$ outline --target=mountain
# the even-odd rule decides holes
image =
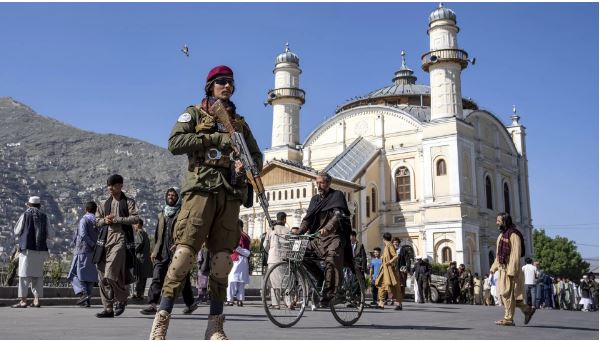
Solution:
[[[186,161],[185,156],[173,156],[167,149],[128,137],[111,134],[101,134],[85,131],[36,113],[31,108],[8,97],[0,97],[0,246],[6,252],[15,244],[12,230],[30,195],[41,196],[43,210],[49,215],[50,223],[58,232],[51,253],[71,253],[69,245],[76,225],[84,210],[85,201],[93,200],[99,203],[107,197],[106,180],[109,175],[117,173],[125,177],[124,192],[136,200],[140,214],[149,233],[153,235],[157,214],[164,204],[164,194],[167,188],[180,185]]]

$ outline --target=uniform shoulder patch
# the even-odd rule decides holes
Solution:
[[[191,120],[191,115],[187,112],[185,112],[181,114],[178,119],[178,122],[185,123],[190,122]]]

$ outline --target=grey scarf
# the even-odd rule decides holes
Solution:
[[[163,212],[165,216],[170,218],[174,216],[179,210],[181,206],[181,200],[180,191],[178,187],[172,187],[167,190],[167,192],[174,190],[177,193],[178,199],[176,203],[173,206],[165,205]],[[165,203],[166,201],[166,192],[165,194]]]

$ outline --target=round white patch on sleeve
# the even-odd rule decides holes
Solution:
[[[185,123],[190,121],[191,119],[191,115],[189,113],[185,112],[179,116],[178,121],[179,122]]]

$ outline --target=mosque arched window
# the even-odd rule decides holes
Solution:
[[[284,192],[284,200],[287,200],[288,198],[288,192],[286,189]]]
[[[444,159],[440,159],[437,163],[436,167],[437,171],[437,173],[436,171],[437,176],[442,176],[447,174],[446,165],[446,163]]]
[[[452,260],[452,252],[450,247],[446,246],[444,247],[443,247],[441,252],[442,256],[442,263],[450,263]]]
[[[292,188],[290,191],[290,195],[291,197],[289,198],[294,199],[294,191]]]
[[[366,199],[366,217],[369,218],[370,216],[371,211],[370,208],[371,208],[370,205],[370,198],[367,194]]]
[[[270,198],[270,192],[267,192],[267,199],[269,202]]]
[[[492,185],[491,180],[489,176],[486,176],[485,181],[485,185],[486,203],[486,207],[491,210],[493,209],[493,200]]]
[[[278,191],[278,200],[281,200],[282,196],[281,195],[281,191]]]
[[[303,198],[306,198],[306,188],[303,188]]]
[[[410,174],[408,168],[404,167],[400,167],[395,173],[396,185],[396,200],[397,202],[410,200],[411,195],[410,180]]]
[[[504,206],[505,212],[510,214],[511,210],[510,199],[510,193],[508,183],[504,183],[503,189],[504,199]]]
[[[374,186],[371,190],[371,196],[372,200],[371,203],[371,208],[372,212],[376,212],[377,207],[377,195],[375,187]]]

